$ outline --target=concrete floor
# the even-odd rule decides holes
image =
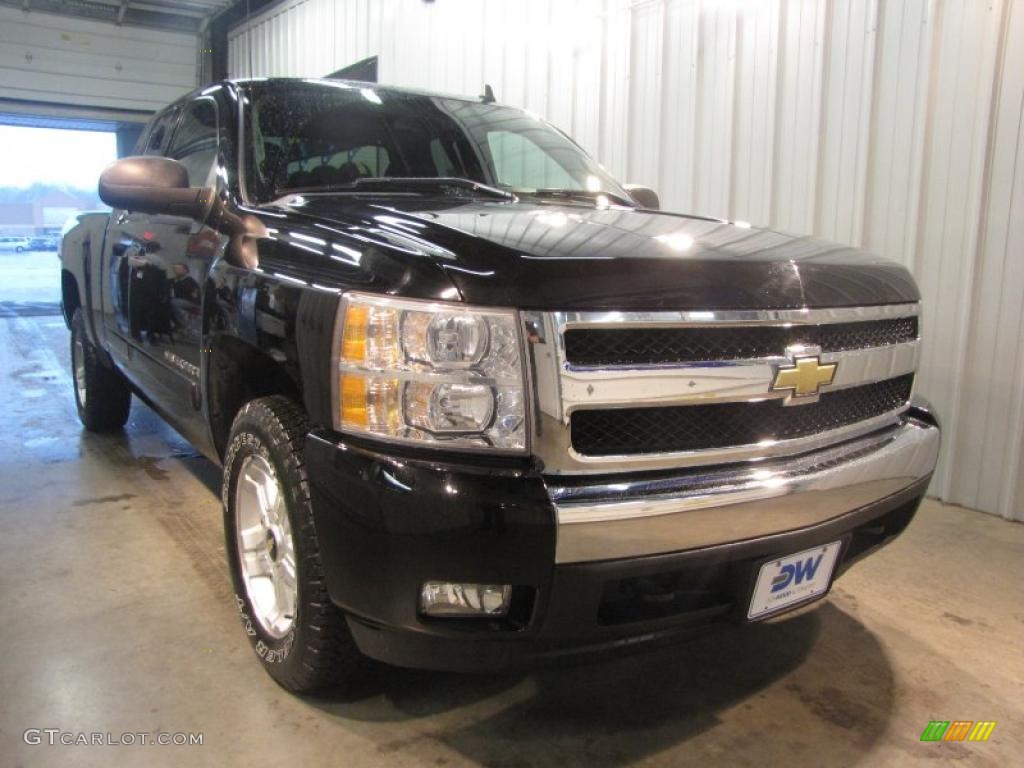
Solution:
[[[82,433],[75,417],[66,362],[67,332],[58,316],[0,319],[0,591],[3,608],[0,637],[0,765],[203,765],[487,766],[762,765],[813,766],[928,764],[946,760],[993,766],[1021,765],[1024,728],[1024,526],[929,501],[904,538],[846,574],[826,601],[791,618],[706,637],[678,647],[604,664],[548,670],[524,676],[460,676],[371,667],[350,690],[321,698],[297,698],[278,688],[257,666],[235,613],[224,561],[218,495],[219,472],[137,402],[125,433],[103,437]],[[24,744],[27,728],[58,728],[70,732],[202,732],[203,746],[56,746]],[[920,743],[920,735],[931,719],[995,720],[998,724],[988,743]]]

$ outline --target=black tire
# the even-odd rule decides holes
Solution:
[[[341,611],[331,602],[326,588],[312,512],[309,482],[302,451],[309,424],[304,411],[289,399],[278,395],[252,400],[242,408],[234,420],[225,456],[222,492],[226,547],[237,607],[250,642],[267,673],[284,688],[294,692],[310,692],[341,683],[359,668],[361,659]],[[290,527],[296,585],[294,618],[280,637],[267,630],[255,608],[243,575],[238,533],[240,476],[243,468],[260,459],[268,463],[276,477],[278,492],[282,494]],[[268,560],[278,558],[277,554],[267,554]]]
[[[95,432],[115,431],[123,427],[129,416],[131,401],[131,390],[129,384],[118,370],[103,363],[86,332],[83,310],[79,307],[73,314],[71,326],[71,363],[73,387],[78,414],[83,425],[89,430]]]

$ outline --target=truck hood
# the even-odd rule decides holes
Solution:
[[[329,236],[347,250],[392,249],[388,261],[415,260],[418,273],[425,258],[445,273],[465,302],[484,305],[567,310],[635,310],[756,309],[869,305],[918,301],[920,293],[906,268],[857,248],[738,223],[662,212],[565,204],[384,197],[368,199],[342,195],[310,195],[279,200],[276,209],[314,226],[321,238]]]

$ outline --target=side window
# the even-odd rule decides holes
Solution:
[[[180,111],[180,107],[174,106],[156,117],[150,129],[147,133],[145,148],[142,154],[149,155],[164,155],[174,127],[175,122]]]
[[[371,176],[378,177],[383,175],[384,171],[390,164],[389,153],[384,147],[372,145],[360,147],[354,147],[348,151],[346,161],[356,163],[361,173],[369,170]]]
[[[179,125],[174,134],[167,156],[182,163],[188,171],[190,186],[197,187],[206,186],[216,160],[218,139],[217,114],[216,106],[213,100],[206,98],[201,98],[187,105]]]
[[[146,144],[152,127],[152,123],[147,123],[138,137],[133,147],[131,154],[134,155],[140,155],[144,154]]]
[[[531,189],[550,188],[580,188],[578,184],[567,171],[525,135],[508,131],[489,131],[487,135],[487,142],[493,161],[495,173],[499,183],[512,186]]]
[[[438,138],[433,138],[430,143],[430,151],[432,160],[436,169],[436,175],[440,177],[450,177],[462,175],[456,172],[456,166]]]

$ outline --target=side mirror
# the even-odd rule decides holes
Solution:
[[[153,156],[132,156],[116,161],[105,168],[100,177],[98,188],[99,196],[103,202],[114,208],[153,214],[165,214],[200,218],[209,209],[212,198],[211,190],[201,187],[190,187],[187,170],[181,163],[168,158]]]
[[[660,201],[657,193],[652,189],[645,186],[634,184],[625,184],[624,188],[635,201],[643,208],[655,210],[660,209]]]

